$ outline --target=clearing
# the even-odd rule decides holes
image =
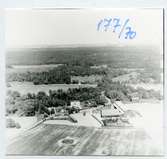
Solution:
[[[94,84],[80,84],[82,85],[74,84],[50,84],[44,85],[46,84],[35,85],[31,82],[10,82],[10,86],[12,87],[7,87],[7,90],[17,91],[21,94],[23,95],[29,93],[33,93],[38,94],[36,93],[43,91],[41,92],[46,92],[48,95],[50,89],[51,90],[57,90],[61,89],[65,91],[67,91],[70,87],[71,89],[78,88],[92,87],[94,88],[98,85]]]

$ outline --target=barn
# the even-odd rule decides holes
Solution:
[[[111,104],[110,106],[104,107],[101,109],[101,117],[104,118],[118,117],[124,114],[124,110],[115,103]]]
[[[104,126],[120,126],[124,124],[122,124],[123,120],[122,120],[123,118],[125,122],[124,115],[125,111],[126,111],[124,107],[123,106],[122,108],[123,104],[121,101],[117,101],[113,103],[108,106],[103,107],[100,112],[101,114],[101,119],[104,124]],[[126,119],[126,123],[128,120],[129,119]]]

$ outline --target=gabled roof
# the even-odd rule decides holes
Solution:
[[[127,107],[120,101],[115,101],[115,104],[120,110],[125,111],[127,110]]]

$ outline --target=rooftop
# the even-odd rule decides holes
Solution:
[[[104,116],[119,116],[123,114],[124,113],[123,109],[121,109],[118,105],[114,103],[114,104],[111,105],[107,107],[104,107],[101,111],[101,115]]]

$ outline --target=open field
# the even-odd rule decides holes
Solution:
[[[57,68],[57,67],[63,65],[61,64],[46,64],[48,65],[43,64],[41,65],[12,65],[11,68],[7,68],[7,72],[8,74],[13,73],[18,73],[33,72],[43,72],[48,71],[52,69]]]
[[[18,129],[16,128],[6,128],[6,131],[7,143],[10,143],[10,140],[21,134],[25,131],[30,128],[37,122],[37,118],[35,117],[24,117],[10,116],[11,117],[7,117],[12,119],[16,122],[20,124],[18,125],[22,126]]]
[[[24,155],[82,155],[139,155],[162,155],[162,150],[158,147],[152,143],[152,140],[148,134],[142,129],[106,129],[87,127],[83,127],[59,125],[51,125],[42,125],[28,132],[23,134],[12,142],[12,144],[8,145],[7,150],[7,154]],[[60,141],[68,136],[76,141],[76,143],[72,145],[59,145]]]
[[[147,83],[149,84],[145,83],[142,83],[138,84],[131,84],[129,85],[136,89],[137,88],[139,87],[147,90],[151,90],[152,89],[156,91],[161,91],[162,93],[163,88],[163,84],[151,84]]]
[[[95,87],[98,85],[94,84],[84,84],[80,85],[76,84],[46,84],[48,85],[43,84],[39,85],[35,85],[31,82],[10,82],[11,87],[8,87],[7,90],[17,91],[22,94],[33,93],[37,94],[38,92],[42,91],[48,93],[49,93],[49,90],[56,90],[61,89],[65,91],[66,91],[70,88],[78,88],[82,87],[80,88],[87,87]]]
[[[142,117],[139,121],[137,118],[138,125],[136,122],[135,126],[137,126],[145,128],[152,128],[150,127],[157,129],[163,128],[163,114],[164,108],[163,101],[156,101],[158,102],[154,101],[155,102],[151,101],[153,102],[137,103],[131,103],[125,104],[125,107],[130,110],[134,110],[138,112],[142,115]],[[154,122],[151,122],[152,121]]]
[[[155,102],[137,103],[127,104],[125,105],[127,109],[132,110],[134,110],[140,113],[142,117],[138,118],[133,118],[129,121],[137,128],[143,128],[147,134],[151,137],[154,144],[155,145],[160,148],[163,149],[164,131],[164,125],[163,127],[164,121],[164,113],[163,115],[164,110],[164,106],[162,101],[160,102]]]
[[[137,78],[138,74],[139,73],[133,72],[127,74],[121,75],[112,79],[113,82],[122,82],[120,83],[124,82],[128,82],[133,76],[133,78]]]

